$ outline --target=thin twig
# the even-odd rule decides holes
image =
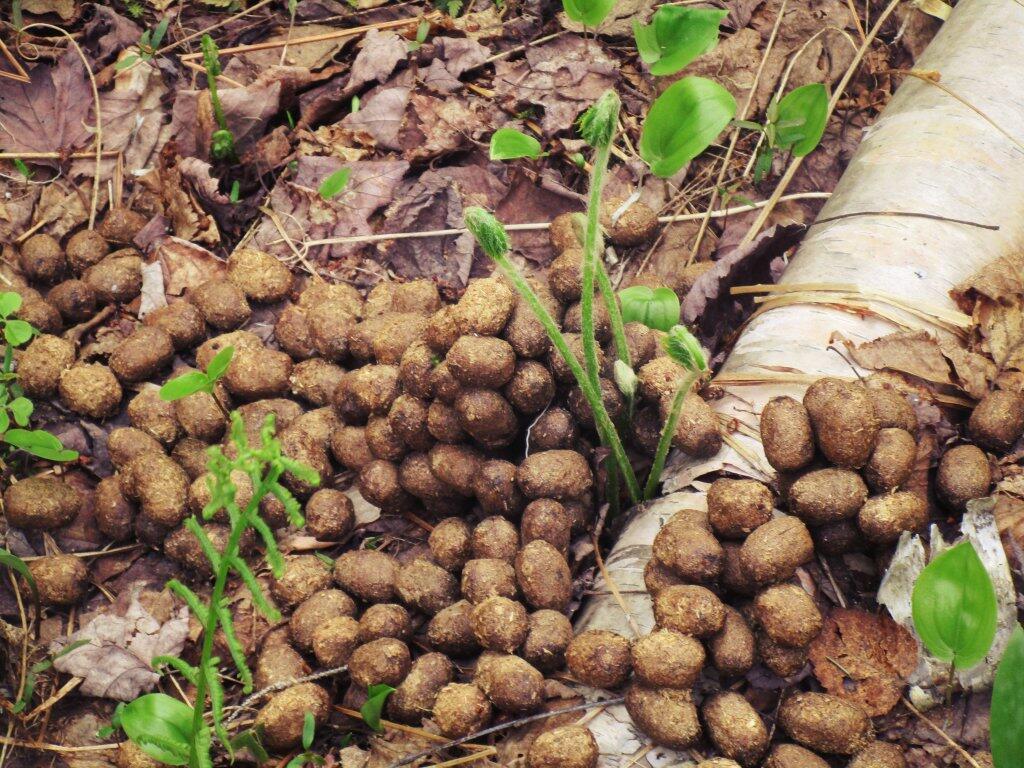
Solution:
[[[253,693],[236,706],[235,710],[229,717],[225,718],[225,722],[230,722],[235,719],[246,709],[266,695],[291,687],[298,684],[317,680],[339,674],[347,670],[347,665],[320,671],[306,676],[276,683]]]
[[[155,51],[153,57],[167,52],[185,43],[202,36],[216,29],[226,25],[251,13],[260,8],[269,4],[272,0],[261,0],[254,5],[232,16],[226,18],[196,32],[186,36]]]
[[[288,40],[279,40],[225,48],[218,51],[222,55],[227,55],[279,48],[285,46],[295,46],[310,43],[329,41],[362,34],[371,30],[398,28],[412,24],[417,24],[424,20],[435,20],[440,17],[436,12],[426,15],[360,26]],[[184,54],[180,57],[182,61],[199,58],[203,55],[200,51],[195,53]]]
[[[388,768],[398,768],[413,763],[422,758],[427,757],[439,751],[444,751],[460,746],[466,742],[484,737],[511,728],[550,718],[558,715],[587,710],[597,707],[605,707],[620,704],[625,701],[625,697],[616,697],[607,700],[584,703],[561,709],[544,712],[492,726],[472,734],[448,742],[406,757],[399,761],[391,764]]]
[[[302,249],[307,252],[311,248],[326,245],[361,244],[423,238],[458,236],[469,232],[464,227],[437,230],[390,233],[382,233],[360,236],[350,236],[306,241],[302,245]],[[711,214],[701,213],[663,216],[658,218],[659,223],[673,223],[698,220],[708,216],[712,218],[721,218],[761,208],[768,205],[770,201],[761,201],[711,212]],[[511,232],[548,230],[551,226],[550,222],[507,224],[504,229]],[[832,193],[824,192],[804,192],[785,196],[784,200],[828,199]]]
[[[643,634],[628,608],[621,593],[617,584],[606,569],[603,558],[600,553],[600,548],[596,533],[592,538],[596,562],[603,580],[622,610],[629,625],[635,637],[639,638]]]
[[[938,735],[974,768],[981,768],[981,766],[975,758],[962,747],[940,727],[929,719],[922,713],[904,696],[901,699],[905,706],[919,719]]]

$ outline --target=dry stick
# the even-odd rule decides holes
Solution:
[[[261,0],[249,8],[178,40],[163,47],[154,52],[154,57],[160,54],[165,53],[185,43],[197,38],[229,23],[243,17],[268,4],[274,0]]]
[[[588,710],[597,707],[604,707],[618,705],[625,701],[625,697],[616,697],[602,701],[588,702],[561,709],[541,713],[521,718],[487,728],[470,735],[442,744],[407,757],[398,762],[390,764],[389,768],[399,768],[440,751],[444,751],[460,746],[466,742],[511,728],[517,727],[559,715]]]
[[[410,18],[354,27],[290,40],[268,41],[260,43],[225,48],[219,51],[221,55],[258,51],[279,48],[285,46],[294,46],[309,43],[328,41],[361,34],[376,29],[392,29],[419,23],[425,20],[429,21],[439,19],[439,14],[431,13],[424,16],[419,16]],[[195,53],[184,54],[180,57],[182,61],[199,58],[203,55],[200,51]]]
[[[702,220],[691,251],[684,266],[689,266],[694,260],[698,253],[709,224],[711,211],[716,205],[720,188],[723,183],[725,175],[740,135],[741,129],[737,126],[733,131],[728,147],[716,180],[706,214]],[[749,110],[755,96],[758,84],[769,55],[777,36],[786,8],[787,0],[783,0],[760,62],[741,114],[741,119],[747,119]]]
[[[266,695],[285,689],[298,684],[313,681],[338,674],[347,670],[347,665],[320,671],[307,676],[276,683],[253,693],[236,706],[235,712],[224,720],[230,722],[240,716],[241,712]]]
[[[29,749],[34,750],[51,751],[63,754],[70,754],[86,752],[106,751],[107,750],[118,749],[120,745],[116,743],[70,747],[59,745],[46,743],[34,742],[0,736],[0,744],[7,746]]]
[[[870,46],[879,33],[884,23],[898,6],[901,0],[891,0],[874,24],[837,86],[829,102],[826,121],[831,117],[841,96],[844,92]],[[802,163],[803,157],[794,157],[769,200],[769,204],[763,208],[740,243],[744,245],[751,242],[764,225],[775,206],[777,204]]]
[[[19,36],[31,28],[36,27],[52,30],[64,36],[74,48],[82,63],[89,78],[94,102],[95,116],[96,121],[94,142],[95,163],[94,176],[91,193],[91,202],[88,229],[93,230],[98,206],[98,194],[101,174],[102,146],[102,126],[101,107],[98,89],[95,77],[88,60],[76,40],[65,30],[58,26],[39,22],[24,26],[19,32]]]
[[[596,533],[592,537],[592,544],[594,548],[595,558],[601,576],[609,590],[613,595],[626,618],[629,625],[635,636],[639,638],[643,634],[627,606],[623,598],[620,590],[617,584],[606,570],[603,558],[600,552],[600,548]]]
[[[311,248],[324,245],[333,245],[382,242],[388,241],[434,237],[458,236],[469,232],[464,228],[445,229],[414,232],[384,233],[361,236],[350,236],[307,241],[302,244],[302,249],[307,252]],[[769,200],[712,211],[710,214],[703,213],[662,216],[658,218],[659,223],[673,223],[699,220],[708,215],[712,218],[721,218],[758,209],[769,204]],[[523,231],[542,231],[550,228],[550,222],[535,222],[531,223],[511,224],[505,225],[505,229],[510,232]],[[832,194],[827,192],[804,192],[786,196],[783,200],[828,199]]]
[[[904,704],[911,712],[931,729],[944,739],[948,745],[952,748],[974,768],[982,768],[975,758],[971,755],[941,728],[922,713],[903,695],[901,698]]]

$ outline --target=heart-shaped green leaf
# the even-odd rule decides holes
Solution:
[[[644,122],[639,147],[640,154],[655,175],[664,178],[673,176],[688,162],[706,150],[733,118],[736,110],[735,99],[723,86],[705,78],[691,76],[678,81],[665,90],[653,103]]]
[[[8,344],[12,346],[19,346],[27,342],[32,338],[34,331],[31,325],[26,321],[14,319],[6,322],[4,328],[4,336]]]
[[[777,117],[775,121],[776,145],[783,150],[792,150],[793,155],[799,157],[807,155],[816,148],[821,139],[827,123],[829,98],[825,85],[817,83],[803,86],[795,89],[782,98],[777,105]]]
[[[991,647],[997,627],[997,601],[991,578],[970,541],[965,541],[940,554],[926,566],[915,582],[912,597],[912,614],[916,631],[931,654],[942,661],[951,662],[959,669],[968,669],[983,659]]]
[[[638,285],[627,288],[619,292],[623,322],[639,322],[650,328],[667,332],[679,322],[680,304],[677,294],[671,289],[663,286],[656,288]]]
[[[616,0],[563,0],[563,8],[567,16],[572,20],[592,28],[597,27],[605,19],[616,4]]]
[[[27,426],[34,409],[33,403],[28,399],[24,397],[19,397],[10,402],[8,408],[16,424],[21,427]]]
[[[658,76],[670,75],[680,71],[698,57],[711,51],[717,45],[720,23],[729,13],[725,10],[668,5],[661,5],[654,14],[649,25],[644,26],[634,19],[633,26],[637,48],[642,60],[649,66],[651,74]]]
[[[511,128],[500,128],[492,134],[490,145],[490,159],[502,161],[523,158],[536,159],[544,155],[540,142],[533,137]]]
[[[22,304],[22,300],[19,294],[11,292],[0,293],[0,317],[7,317],[18,310]]]

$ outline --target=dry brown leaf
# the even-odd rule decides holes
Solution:
[[[365,100],[359,111],[348,115],[339,124],[350,131],[354,140],[367,147],[379,147],[396,150],[401,149],[399,134],[404,123],[406,110],[412,89],[407,86],[384,87],[373,92]]]
[[[580,112],[594,102],[606,90],[614,86],[618,78],[620,64],[612,58],[599,43],[576,36],[563,36],[546,44],[527,48],[524,59],[516,61],[499,60],[495,64],[494,85],[497,99],[510,111],[517,112],[530,103],[544,108],[544,114],[540,121],[543,129],[549,135],[569,129]]]
[[[23,0],[22,5],[22,11],[30,14],[43,15],[52,13],[57,15],[66,22],[73,19],[77,14],[78,10],[76,0]]]
[[[896,332],[862,344],[858,345],[837,333],[833,337],[833,341],[838,340],[843,343],[856,363],[865,368],[873,370],[892,370],[911,375],[929,382],[940,384],[952,384],[949,364],[942,352],[936,339],[924,330],[908,332]]]
[[[184,606],[174,609],[162,620],[153,615],[141,601],[142,587],[137,584],[131,591],[129,604],[125,607],[116,605],[91,619],[82,629],[55,643],[55,651],[79,640],[90,640],[87,644],[54,659],[54,666],[58,671],[84,678],[79,691],[87,695],[129,702],[155,687],[160,677],[150,666],[150,660],[157,655],[178,655],[183,650],[188,630],[188,609]]]
[[[409,53],[407,41],[396,33],[370,29],[363,40],[361,49],[352,63],[350,78],[346,86],[346,92],[354,93],[369,82],[385,82],[398,65],[407,58]]]
[[[174,237],[165,237],[158,241],[155,247],[156,259],[162,267],[164,292],[168,296],[182,296],[188,289],[193,288],[208,280],[223,277],[225,270],[224,264],[206,249],[182,239]]]
[[[458,78],[465,72],[484,63],[490,54],[490,50],[475,40],[467,38],[439,37],[432,40],[436,54],[428,69],[422,75],[423,82],[430,89],[439,93],[453,93],[462,87],[462,82]]]
[[[917,665],[918,653],[917,642],[908,631],[896,623],[886,614],[878,615],[855,609],[835,609],[828,618],[820,634],[811,645],[809,653],[815,676],[826,690],[836,696],[854,701],[862,705],[870,716],[880,716],[890,711],[899,700],[906,679]]]
[[[1024,370],[1024,299],[1018,297],[1009,303],[980,299],[975,306],[973,317],[976,333],[980,338],[977,348],[990,356],[999,370]]]
[[[0,78],[0,143],[7,152],[68,152],[82,148],[90,143],[92,135],[88,128],[93,122],[90,118],[93,106],[93,100],[82,62],[72,50],[52,65],[40,64],[30,71],[31,82],[23,83],[7,78]]]
[[[416,93],[410,97],[410,104],[400,142],[405,150],[402,156],[411,161],[429,160],[452,152],[471,144],[471,140],[480,134],[490,131],[489,110],[477,99],[466,100],[453,98],[439,99],[426,94]]]
[[[943,354],[952,365],[957,380],[961,388],[975,399],[980,399],[990,391],[992,383],[996,377],[997,371],[995,364],[987,357],[955,345],[943,343],[941,347]]]
[[[961,309],[968,313],[972,312],[979,297],[985,297],[993,301],[1014,300],[1024,293],[1024,252],[1014,251],[989,262],[971,277],[956,286],[950,293]]]

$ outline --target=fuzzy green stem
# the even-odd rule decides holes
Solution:
[[[491,254],[491,258],[517,291],[526,301],[531,310],[542,325],[551,341],[570,369],[590,406],[598,433],[603,443],[608,446],[625,480],[630,498],[634,504],[640,501],[640,488],[634,472],[617,431],[604,405],[599,386],[592,381],[571,350],[557,325],[532,288],[504,254]]]
[[[622,360],[626,365],[632,367],[624,327],[624,323],[620,307],[616,299],[616,295],[602,261],[598,259],[596,272],[597,284],[609,315],[614,345],[618,359]]]
[[[245,513],[239,513],[232,522],[232,526],[227,543],[221,555],[220,562],[210,600],[204,627],[204,635],[199,664],[193,710],[192,735],[190,746],[189,765],[193,768],[199,768],[202,764],[199,758],[199,736],[204,726],[205,703],[209,687],[207,677],[211,672],[209,661],[213,654],[213,647],[219,616],[218,608],[223,597],[233,557],[237,555],[241,538],[246,528],[249,514],[269,490],[265,483],[259,484],[249,504]]]
[[[661,433],[650,472],[645,485],[643,499],[648,500],[653,498],[657,491],[673,437],[675,433],[682,410],[682,406],[686,397],[697,378],[698,374],[690,371],[675,393],[667,419]]]
[[[597,147],[591,174],[584,242],[582,269],[581,320],[582,339],[587,377],[595,387],[599,387],[598,372],[598,348],[596,340],[593,308],[596,264],[598,260],[599,236],[599,221],[602,190],[612,142],[608,140]]]

